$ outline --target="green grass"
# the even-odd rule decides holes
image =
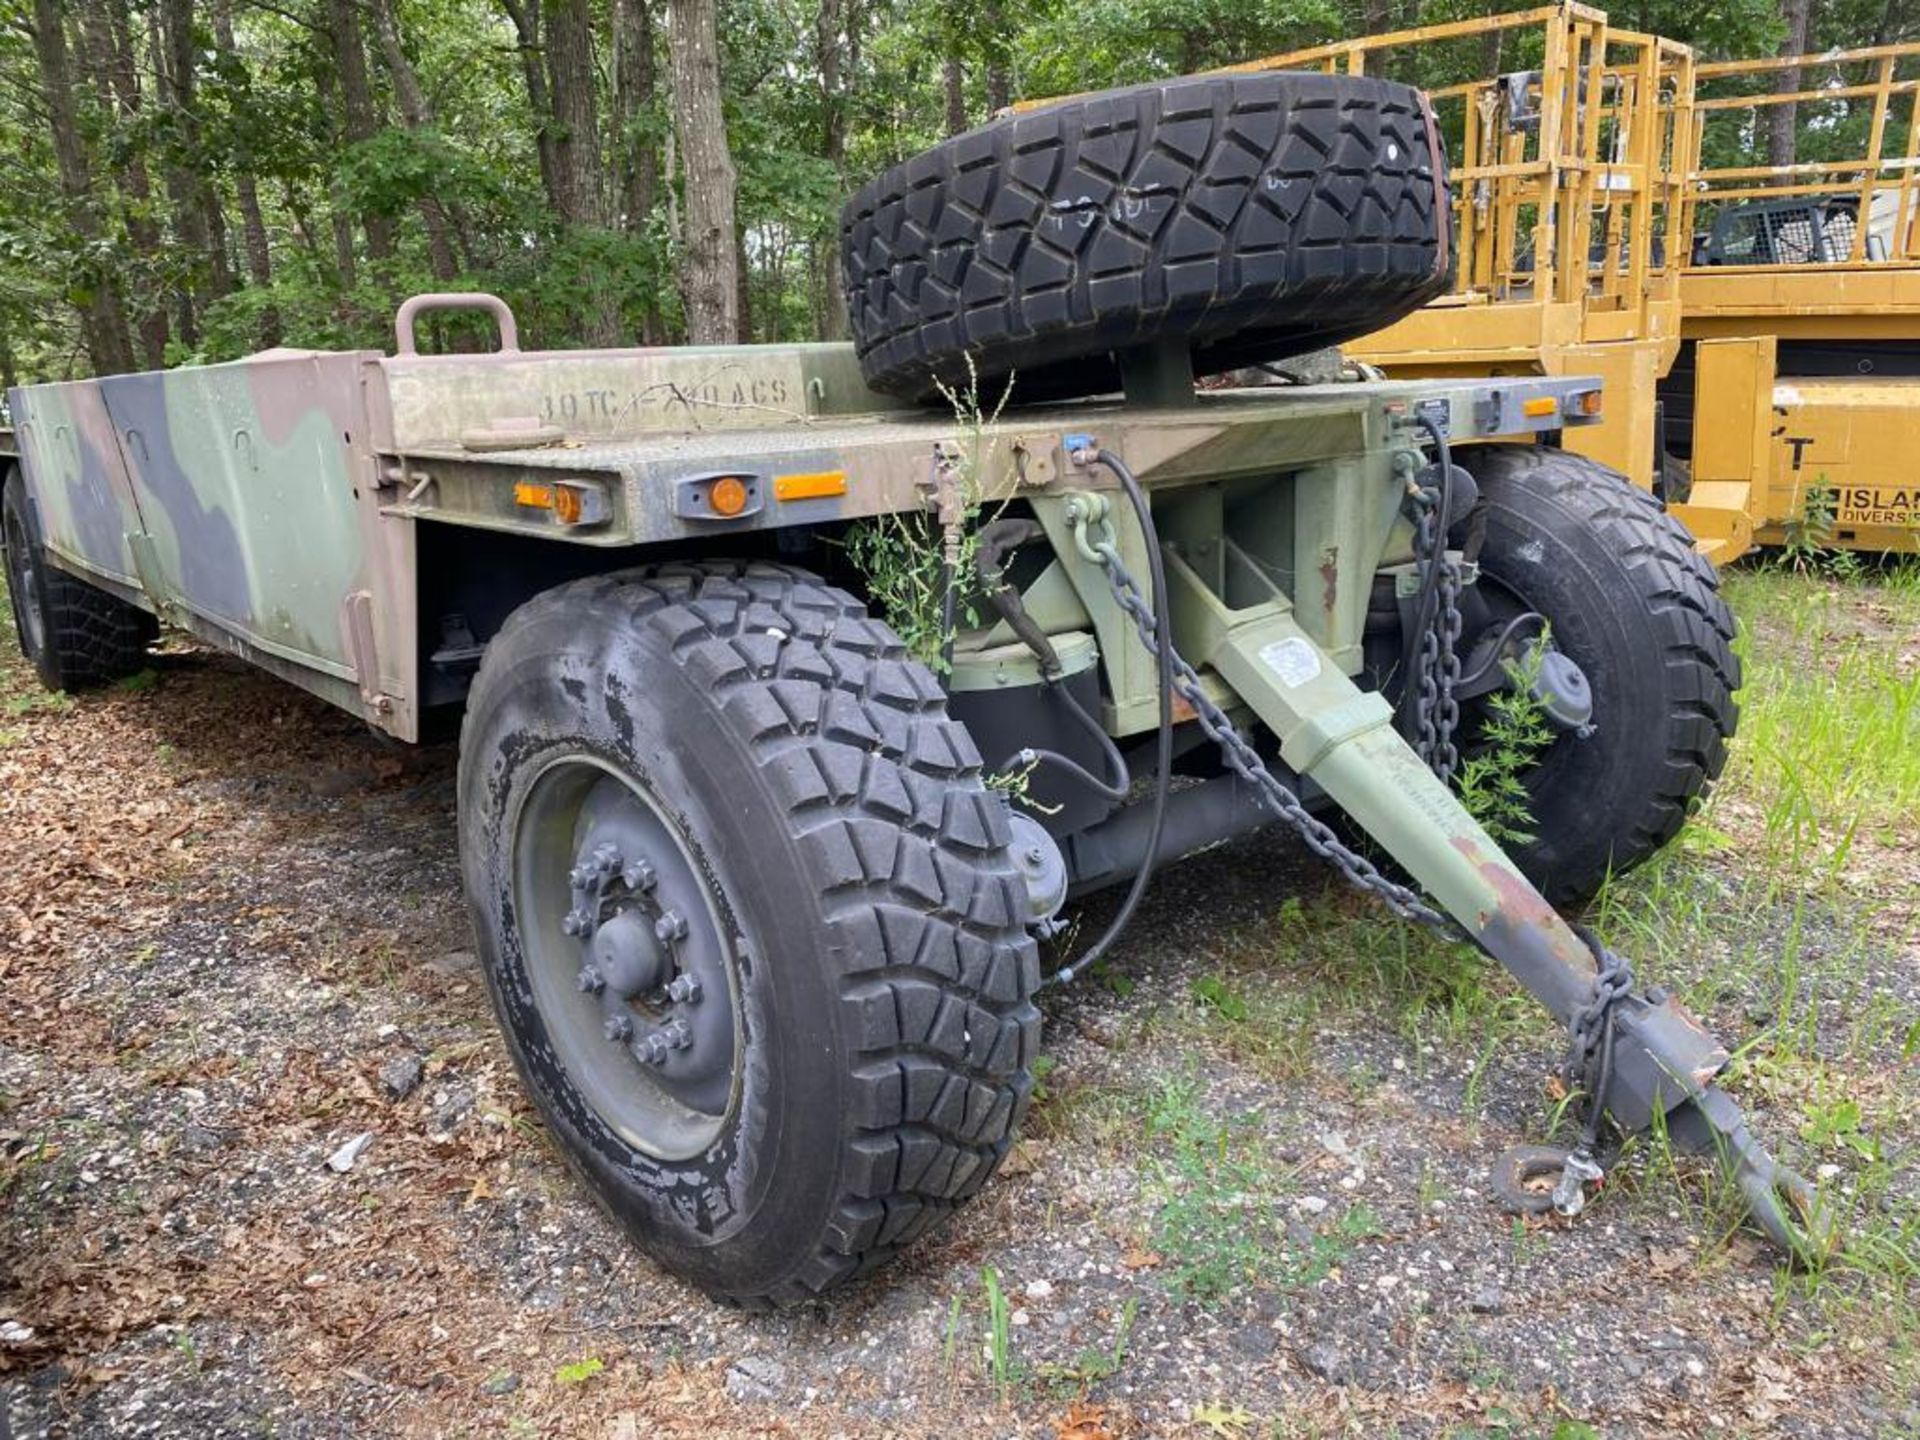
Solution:
[[[1920,939],[1920,565],[1831,574],[1758,566],[1725,576],[1745,670],[1740,725],[1723,779],[1679,839],[1651,862],[1609,884],[1585,917],[1652,982],[1669,987],[1735,1050],[1726,1082],[1777,1155],[1809,1173],[1832,1166],[1820,1187],[1845,1239],[1843,1250],[1810,1266],[1774,1269],[1775,1323],[1810,1346],[1872,1344],[1896,1394],[1920,1391],[1920,1210],[1898,1168],[1910,1164],[1920,1092],[1920,1014],[1885,982]],[[1324,891],[1286,902],[1257,928],[1206,936],[1197,978],[1147,1006],[1126,1042],[1206,1073],[1223,1060],[1252,1078],[1292,1087],[1342,1083],[1364,1105],[1373,1076],[1333,1074],[1318,1037],[1330,1026],[1391,1029],[1416,1069],[1429,1048],[1454,1066],[1471,1057],[1465,1111],[1479,1113],[1486,1078],[1513,1064],[1516,1047],[1550,1053],[1559,1033],[1547,1014],[1483,957],[1396,922],[1331,882]],[[1050,1117],[1070,1139],[1091,1133],[1147,1171],[1159,1275],[1178,1294],[1208,1300],[1312,1276],[1320,1262],[1243,1194],[1284,1194],[1292,1177],[1268,1157],[1254,1122],[1215,1115],[1196,1083],[1163,1075],[1077,1094]],[[1704,1273],[1744,1262],[1739,1197],[1710,1164],[1676,1155],[1657,1134],[1640,1138],[1604,1204],[1659,1215],[1678,1208],[1706,1241],[1697,1263]],[[1337,1251],[1364,1241],[1368,1216],[1330,1218],[1318,1243]],[[1552,1256],[1553,1238],[1520,1230],[1506,1248],[1514,1265]],[[1543,1097],[1538,1122],[1548,1129],[1554,1107]]]
[[[1910,838],[1920,801],[1920,584],[1910,579],[1920,568],[1908,566],[1845,584],[1775,568],[1737,571],[1726,578],[1727,595],[1743,622],[1739,647],[1746,672],[1739,736],[1717,805],[1736,799],[1757,806],[1765,819],[1759,849],[1746,855],[1752,864],[1787,878],[1835,886],[1847,880],[1856,845],[1865,834],[1890,840],[1904,830]]]

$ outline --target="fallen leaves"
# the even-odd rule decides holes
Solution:
[[[1055,1440],[1116,1440],[1115,1431],[1109,1426],[1106,1407],[1084,1401],[1075,1401],[1064,1414],[1053,1421]]]

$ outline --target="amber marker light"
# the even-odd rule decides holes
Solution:
[[[518,507],[551,510],[554,505],[554,488],[550,486],[523,482],[515,484],[514,495],[515,502]]]
[[[1552,396],[1540,396],[1526,399],[1522,404],[1523,414],[1531,418],[1550,416],[1556,413],[1559,404]]]
[[[750,498],[747,486],[739,477],[725,476],[714,481],[709,490],[709,502],[716,515],[730,517],[740,514],[746,507]]]
[[[1578,410],[1582,415],[1591,417],[1601,415],[1603,401],[1602,392],[1596,389],[1580,393],[1577,399]]]

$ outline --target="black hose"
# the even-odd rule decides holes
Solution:
[[[1045,530],[1036,520],[1006,517],[989,522],[978,531],[973,567],[986,600],[1037,658],[1043,678],[1051,682],[1061,675],[1061,664],[1048,636],[1026,610],[1018,590],[1006,580],[1003,569],[1006,556],[1014,549],[1045,537]]]
[[[1118,748],[1099,721],[1083,707],[1070,688],[1057,682],[1052,692],[1062,700],[1087,734],[1101,750],[1114,784],[1124,793],[1131,783],[1132,777],[1124,758]]]
[[[1456,680],[1456,688],[1463,689],[1477,683],[1488,674],[1501,662],[1506,645],[1512,640],[1522,626],[1528,623],[1536,623],[1544,629],[1547,623],[1545,617],[1534,611],[1522,612],[1508,621],[1494,642],[1487,659]]]
[[[1061,772],[1069,779],[1111,802],[1124,801],[1131,787],[1132,778],[1123,756],[1097,720],[1089,714],[1065,684],[1056,680],[1049,682],[1049,694],[1062,701],[1100,748],[1111,780],[1103,781],[1070,757],[1049,749],[1030,747],[1019,752],[1016,758],[1024,762],[1047,766]]]
[[[1131,920],[1152,876],[1165,823],[1173,754],[1173,655],[1164,561],[1149,504],[1137,479],[1121,458],[1102,448],[1092,458],[1115,475],[1136,515],[1144,536],[1152,588],[1156,674],[1159,708],[1151,825],[1146,838],[1143,861],[1119,909],[1099,938],[1080,956],[1054,973],[1049,984],[1064,984],[1103,957]]]
[[[1070,757],[1046,748],[1028,747],[1014,758],[1024,763],[1042,765],[1061,771],[1070,780],[1115,803],[1125,799],[1132,781],[1124,759],[1110,737],[1062,681],[1063,667],[1049,637],[1026,609],[1020,593],[1004,576],[1005,559],[1012,550],[1045,537],[1045,528],[1033,519],[1001,518],[986,524],[978,533],[973,566],[986,599],[1035,657],[1050,694],[1063,701],[1075,719],[1100,748],[1112,779],[1104,782]]]
[[[1048,693],[1062,702],[1100,748],[1111,779],[1103,781],[1070,757],[1050,749],[1029,747],[1018,753],[1017,759],[1059,770],[1070,780],[1092,791],[1103,799],[1117,803],[1125,800],[1131,788],[1132,776],[1120,751],[1097,720],[1085,710],[1068,686],[1057,678],[1048,682]]]
[[[1113,785],[1103,781],[1071,758],[1056,751],[1043,748],[1029,747],[1016,752],[1011,760],[1021,764],[1041,766],[1058,771],[1071,781],[1091,791],[1103,799],[1116,803],[1125,800],[1129,790],[1129,785]]]

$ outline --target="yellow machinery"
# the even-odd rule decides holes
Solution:
[[[1780,545],[1803,527],[1823,543],[1870,550],[1920,550],[1920,176],[1920,45],[1905,44],[1824,55],[1698,65],[1685,226],[1701,238],[1679,276],[1683,346],[1663,388],[1671,449],[1690,462],[1695,496],[1748,484],[1754,541]],[[1739,153],[1740,142],[1762,129],[1775,106],[1797,104],[1800,133],[1864,121],[1864,143],[1842,160],[1808,160],[1790,167],[1705,165],[1702,154]],[[1789,94],[1751,93],[1796,65],[1804,88]]]
[[[1598,373],[1606,382],[1603,423],[1566,433],[1565,443],[1664,493],[1716,564],[1810,526],[1823,543],[1867,549],[1920,549],[1920,160],[1920,82],[1901,74],[1920,46],[1891,46],[1836,55],[1702,64],[1680,43],[1611,26],[1604,11],[1564,4],[1341,42],[1233,67],[1380,71],[1427,81],[1452,164],[1458,264],[1450,292],[1392,327],[1344,347],[1349,355],[1404,377]],[[1703,166],[1702,153],[1761,151],[1768,107],[1796,100],[1803,128],[1850,134],[1833,116],[1850,108],[1867,116],[1861,154],[1791,166]],[[1792,96],[1752,93],[1794,65],[1816,81]],[[1487,79],[1449,80],[1480,59]]]

